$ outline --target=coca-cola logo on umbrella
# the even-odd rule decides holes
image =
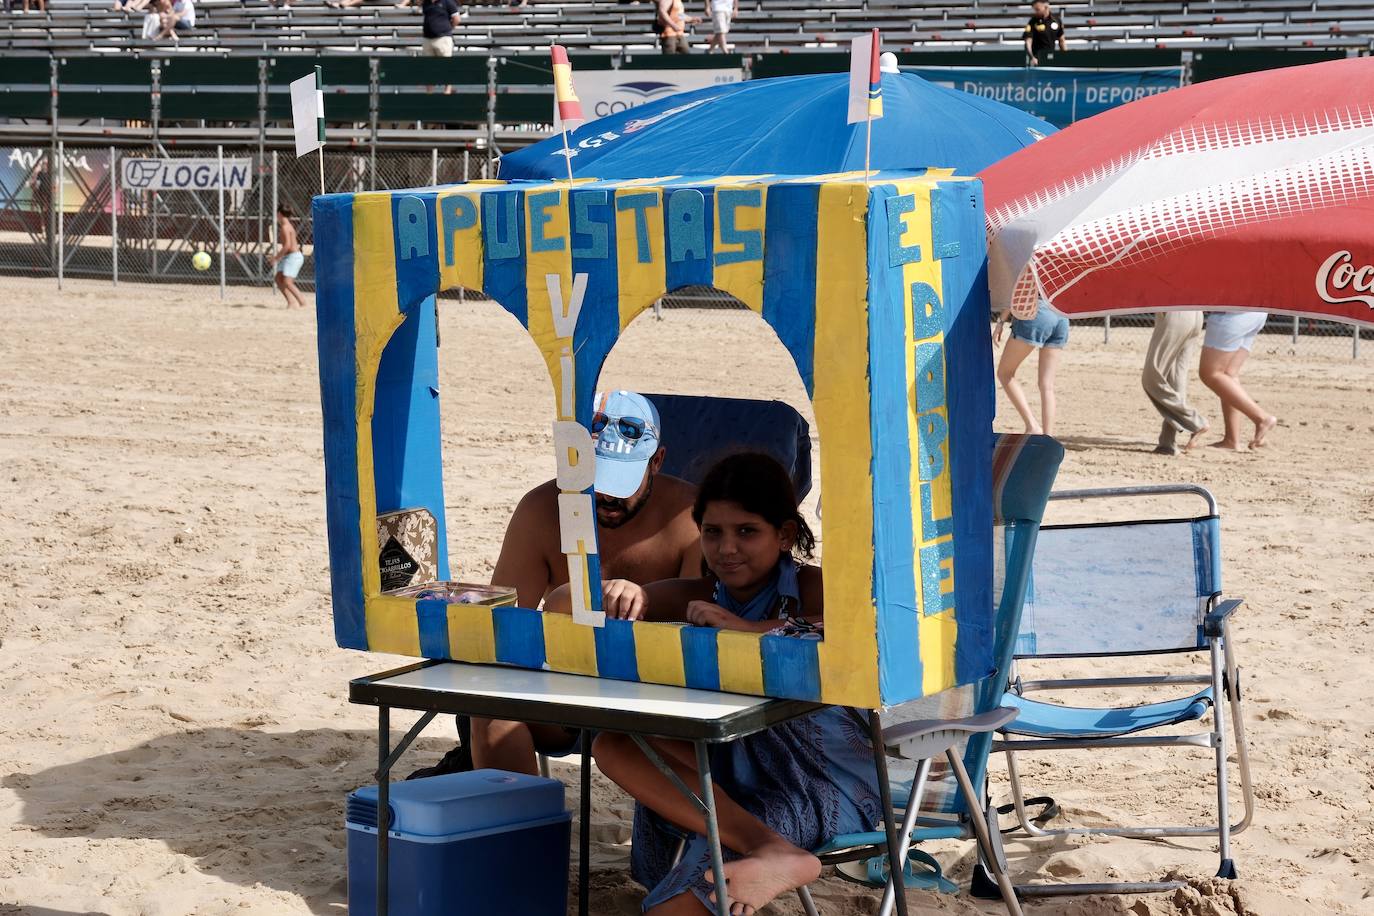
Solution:
[[[1346,249],[1334,253],[1321,265],[1316,275],[1316,290],[1320,298],[1329,304],[1341,304],[1351,302],[1363,302],[1374,310],[1374,265],[1354,266],[1352,253]]]

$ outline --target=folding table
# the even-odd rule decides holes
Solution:
[[[707,746],[732,741],[822,709],[820,704],[499,666],[442,661],[427,661],[350,681],[349,701],[379,708],[377,895],[377,916],[388,913],[389,774],[396,761],[436,715],[443,713],[564,726],[582,732],[579,852],[579,914],[587,916],[589,890],[590,732],[607,731],[630,734],[678,789],[704,813],[716,887],[726,887]],[[644,738],[680,739],[694,744],[701,784],[699,794],[686,785],[648,748]],[[886,825],[889,861],[899,861],[899,838],[889,790],[880,715],[870,710],[868,720]],[[393,749],[390,740],[390,710],[398,708],[424,712]],[[892,870],[899,913],[907,916],[901,869]],[[728,915],[728,902],[722,893],[715,902],[718,916]]]

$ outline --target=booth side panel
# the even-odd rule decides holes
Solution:
[[[827,185],[820,188],[818,214],[813,404],[821,437],[821,488],[827,502],[844,510],[831,512],[825,526],[825,578],[826,637],[819,649],[822,701],[871,708],[878,705],[876,609],[873,596],[874,534],[871,416],[869,388],[867,281],[864,275],[867,247],[865,228],[867,190],[859,185]]]
[[[353,220],[351,196],[333,195],[315,198],[311,213],[315,232],[317,328],[324,438],[326,508],[333,618],[337,644],[344,648],[367,649],[361,555],[355,404],[356,377],[353,265]]]
[[[890,186],[874,188],[869,198],[867,245],[871,419],[874,450],[873,473],[875,524],[874,594],[877,608],[878,674],[882,701],[887,704],[921,696],[923,679],[921,611],[917,589],[913,511],[913,451],[906,446],[914,437],[911,427],[916,419],[908,401],[908,358],[911,336],[911,320],[901,264],[894,258],[894,239],[902,237],[905,221],[916,223],[917,217],[890,216],[888,202],[900,193]]]
[[[955,519],[955,611],[958,628],[955,662],[956,682],[966,685],[987,675],[993,666],[993,607],[992,428],[995,405],[995,385],[990,328],[982,184],[974,179],[941,181],[932,197],[933,242],[942,267],[942,291],[946,314],[945,339],[950,423],[952,485],[960,500]]]

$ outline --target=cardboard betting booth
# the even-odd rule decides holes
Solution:
[[[337,643],[347,648],[516,666],[874,708],[974,681],[991,670],[992,556],[991,467],[993,390],[981,185],[975,180],[918,172],[877,172],[868,188],[861,174],[568,182],[485,182],[415,190],[322,196],[314,201],[319,343],[333,611]],[[624,328],[667,291],[707,284],[733,295],[768,322],[792,357],[814,407],[821,445],[820,486],[824,501],[825,636],[823,641],[603,618],[593,496],[592,402],[602,364]],[[562,543],[569,565],[575,613],[571,616],[383,593],[378,518],[403,510],[427,510],[439,532],[433,566],[440,581],[449,577],[440,450],[435,293],[460,286],[480,291],[520,320],[545,358],[555,398],[554,430]],[[446,337],[443,356],[460,361],[500,359]]]

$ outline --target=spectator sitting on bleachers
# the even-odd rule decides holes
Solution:
[[[152,40],[160,37],[163,23],[163,15],[171,13],[171,0],[152,0],[152,5],[145,14],[143,21],[141,34],[143,39]]]
[[[1053,51],[1057,45],[1059,51],[1066,51],[1066,45],[1061,16],[1052,12],[1049,0],[1035,0],[1032,4],[1033,14],[1023,30],[1023,39],[1028,60],[1031,66],[1038,66],[1040,54]]]
[[[656,15],[655,26],[660,38],[661,47],[664,54],[674,54],[689,53],[690,48],[685,30],[688,23],[695,24],[702,22],[700,17],[686,17],[682,0],[656,0]]]
[[[143,11],[148,7],[150,0],[115,0],[112,7],[113,11],[130,13]]]
[[[39,12],[46,12],[46,0],[32,0],[33,3],[37,8]],[[31,0],[23,0],[23,12],[29,12]]]
[[[191,31],[195,25],[195,13],[194,0],[172,0],[170,10],[161,15],[161,30],[157,37],[161,39],[168,38],[179,40],[179,34]]]

